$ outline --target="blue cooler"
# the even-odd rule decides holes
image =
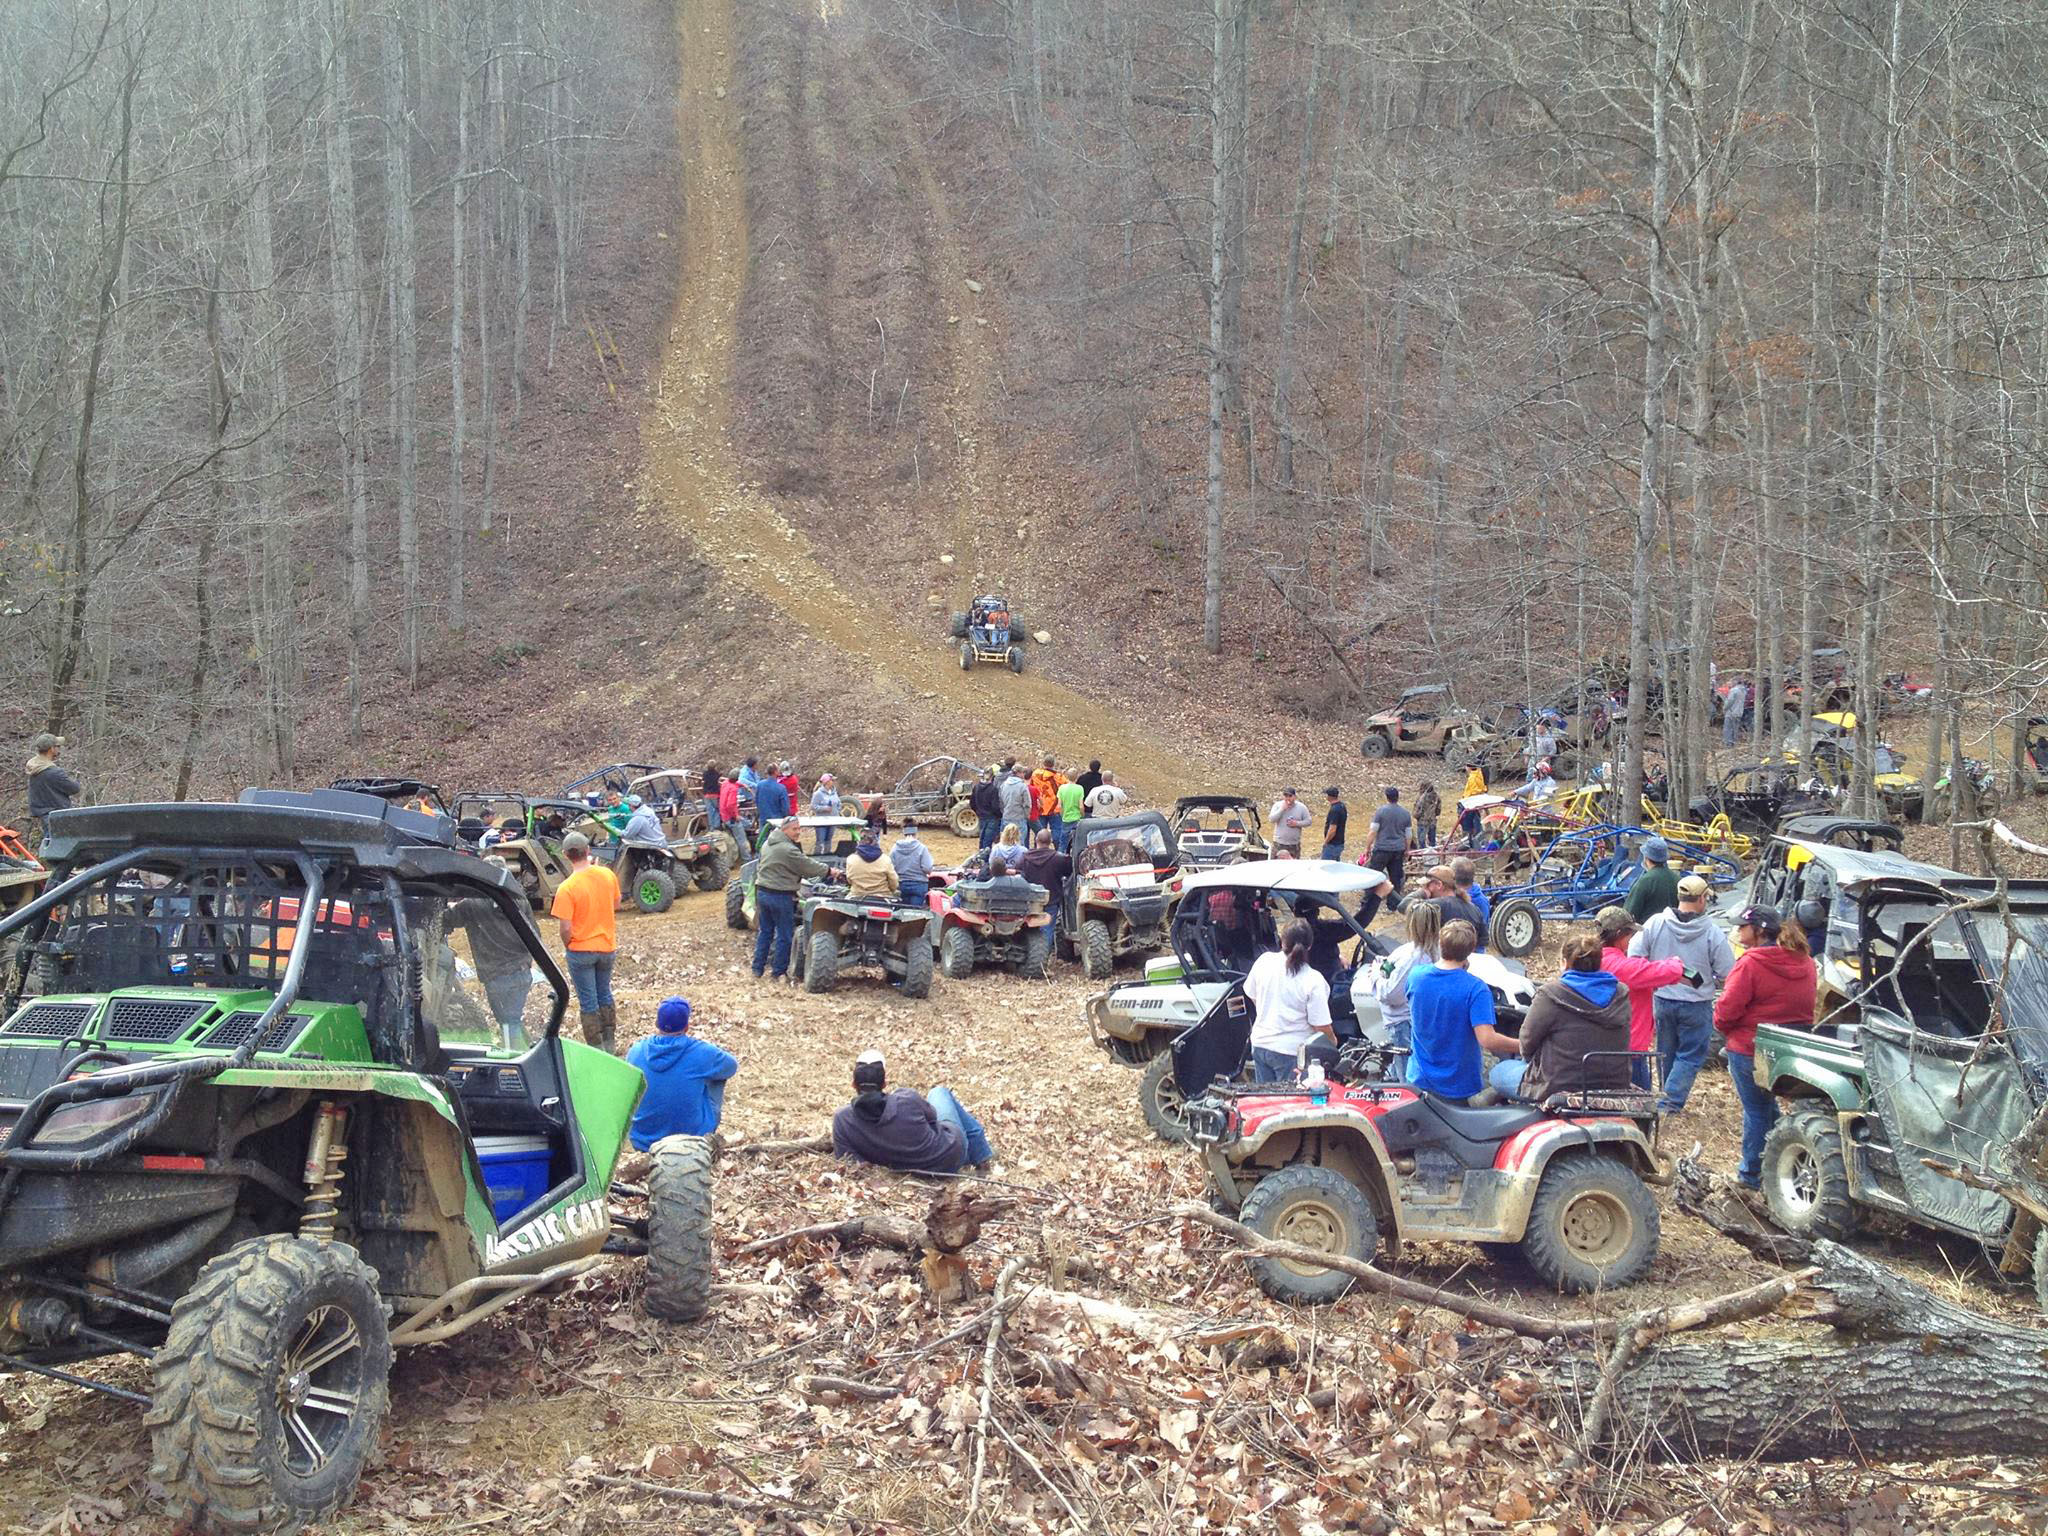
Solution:
[[[549,1187],[550,1155],[546,1139],[538,1136],[480,1136],[473,1140],[496,1221],[502,1223],[537,1201]]]

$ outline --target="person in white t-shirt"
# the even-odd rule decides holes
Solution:
[[[1330,988],[1327,980],[1307,962],[1315,938],[1311,923],[1297,918],[1282,931],[1280,949],[1262,954],[1245,977],[1244,990],[1256,1010],[1250,1038],[1254,1081],[1260,1083],[1292,1081],[1301,1047],[1320,1038],[1335,1046],[1336,1040],[1329,1007]]]
[[[1084,802],[1084,809],[1087,816],[1099,819],[1112,818],[1120,814],[1129,797],[1127,792],[1116,784],[1114,772],[1103,771],[1102,782],[1088,793]]]

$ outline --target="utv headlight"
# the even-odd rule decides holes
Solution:
[[[41,1149],[77,1147],[106,1138],[122,1127],[141,1119],[155,1106],[158,1097],[153,1094],[133,1094],[124,1096],[90,1100],[63,1106],[52,1112],[30,1140],[29,1145]]]

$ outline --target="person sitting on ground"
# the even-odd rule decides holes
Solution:
[[[645,1152],[663,1138],[674,1135],[708,1136],[719,1128],[725,1085],[736,1073],[738,1062],[729,1052],[687,1034],[692,1017],[691,1005],[681,997],[670,997],[661,1004],[656,1015],[656,1033],[633,1044],[625,1060],[641,1071],[648,1085],[630,1124],[629,1138],[634,1149]]]
[[[1743,948],[1714,1007],[1713,1025],[1725,1038],[1726,1060],[1744,1113],[1737,1181],[1749,1189],[1760,1189],[1761,1156],[1765,1139],[1778,1117],[1777,1099],[1771,1089],[1756,1082],[1754,1057],[1756,1030],[1759,1024],[1811,1028],[1816,1010],[1817,970],[1803,929],[1796,923],[1784,923],[1775,907],[1752,905],[1740,914],[1735,938]]]
[[[1439,958],[1434,966],[1412,970],[1408,984],[1412,1045],[1405,1078],[1411,1086],[1460,1102],[1469,1101],[1483,1089],[1483,1050],[1502,1056],[1519,1055],[1518,1042],[1495,1029],[1496,1017],[1490,989],[1466,968],[1476,945],[1476,933],[1468,922],[1445,923],[1439,938]]]
[[[900,880],[895,867],[884,854],[877,836],[871,830],[864,832],[853,854],[847,858],[845,873],[848,894],[856,898],[877,901],[885,899],[893,902],[900,893]]]
[[[623,841],[643,845],[659,845],[667,843],[657,812],[638,794],[628,797],[627,803],[631,813],[621,832]]]
[[[1541,1104],[1554,1094],[1594,1090],[1622,1091],[1631,1087],[1629,1048],[1630,1008],[1628,988],[1602,966],[1602,941],[1595,927],[1579,924],[1565,935],[1561,947],[1564,970],[1559,978],[1539,986],[1518,1038],[1522,1056],[1498,1062],[1488,1075],[1489,1084],[1502,1095]]]
[[[880,1052],[868,1050],[857,1059],[852,1070],[853,1101],[835,1112],[832,1129],[834,1155],[911,1173],[954,1174],[969,1166],[986,1171],[994,1157],[982,1124],[963,1107],[949,1088],[935,1085],[927,1095],[908,1089],[887,1090],[886,1062]]]
[[[1644,869],[1631,884],[1621,905],[1638,926],[1657,914],[1677,905],[1678,876],[1669,864],[1670,850],[1665,838],[1653,836],[1645,841],[1642,851]]]
[[[899,881],[901,900],[906,905],[925,906],[928,898],[930,877],[935,863],[930,848],[921,841],[916,821],[907,817],[903,823],[902,834],[890,850],[890,857]]]
[[[1261,955],[1246,976],[1242,989],[1256,1010],[1250,1038],[1254,1082],[1263,1084],[1292,1080],[1302,1047],[1317,1039],[1336,1040],[1331,1014],[1329,981],[1308,962],[1316,935],[1310,922],[1297,918],[1282,931],[1280,948]]]

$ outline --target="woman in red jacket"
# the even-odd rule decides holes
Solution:
[[[1817,973],[1803,929],[1796,923],[1784,924],[1775,908],[1754,904],[1740,914],[1734,939],[1743,949],[1714,1008],[1714,1027],[1726,1036],[1726,1058],[1743,1110],[1742,1150],[1737,1179],[1746,1188],[1759,1189],[1761,1156],[1766,1136],[1779,1116],[1774,1094],[1756,1081],[1754,1066],[1755,1032],[1759,1024],[1811,1027],[1815,1014]]]
[[[1627,989],[1630,1011],[1629,1050],[1635,1054],[1632,1058],[1632,1079],[1638,1089],[1652,1089],[1650,1054],[1656,1049],[1652,999],[1657,988],[1684,980],[1684,962],[1676,956],[1653,960],[1629,955],[1629,941],[1639,926],[1633,916],[1619,905],[1602,908],[1595,918],[1602,947],[1600,969],[1614,975]]]

